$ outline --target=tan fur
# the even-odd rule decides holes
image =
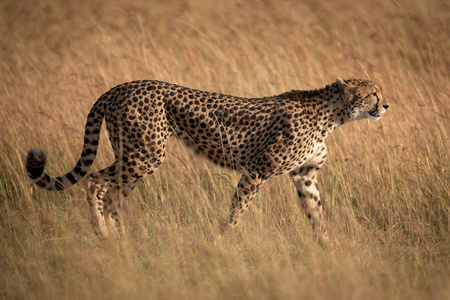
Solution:
[[[117,212],[122,201],[136,185],[139,179],[154,172],[164,160],[167,141],[172,134],[180,137],[186,144],[218,164],[240,170],[243,174],[231,201],[230,212],[223,227],[235,226],[263,183],[276,176],[289,173],[297,189],[300,203],[316,233],[326,236],[323,220],[323,203],[320,199],[316,174],[325,161],[327,153],[325,140],[334,129],[348,122],[364,118],[378,120],[388,107],[381,93],[381,88],[373,82],[362,80],[338,80],[334,83],[315,91],[292,91],[276,96],[261,98],[244,98],[201,91],[159,81],[137,81],[116,86],[100,97],[91,110],[87,118],[83,151],[78,162],[72,171],[61,177],[53,178],[44,173],[45,157],[40,149],[32,149],[27,159],[27,169],[30,176],[39,186],[49,190],[63,190],[77,183],[87,173],[95,158],[101,126],[104,118],[115,155],[115,162],[110,166],[89,176],[87,200],[90,206],[92,222],[96,233],[103,237],[108,235],[109,228],[120,228]]]

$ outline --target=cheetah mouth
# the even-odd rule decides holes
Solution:
[[[370,111],[368,111],[369,118],[373,120],[379,120],[381,118],[381,114],[379,114],[376,108]]]

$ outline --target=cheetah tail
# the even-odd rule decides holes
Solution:
[[[93,106],[87,118],[84,141],[83,150],[79,159],[75,167],[68,173],[60,177],[55,178],[51,177],[44,172],[44,168],[46,161],[46,156],[40,149],[34,148],[29,151],[26,161],[26,169],[29,177],[40,187],[46,190],[55,191],[59,191],[64,190],[74,185],[86,175],[95,159],[98,147],[100,135],[100,131],[104,117],[104,104],[101,97]]]

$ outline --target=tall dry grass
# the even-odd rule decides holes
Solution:
[[[113,1],[5,0],[0,3],[0,127],[0,294],[3,299],[146,299],[259,298],[290,299],[446,299],[450,296],[449,245],[449,185],[450,181],[449,112],[449,18],[450,10],[448,1],[377,0],[373,1],[211,1]],[[238,175],[194,156],[175,139],[169,144],[168,157],[157,173],[142,181],[126,205],[123,216],[126,233],[120,244],[112,240],[101,241],[94,236],[87,217],[84,182],[62,194],[41,191],[29,182],[24,171],[24,156],[31,146],[40,146],[48,153],[48,174],[60,175],[72,168],[81,150],[86,115],[97,97],[116,84],[135,79],[158,79],[196,88],[244,96],[260,96],[280,93],[288,90],[317,88],[333,82],[337,78],[371,78],[382,86],[391,106],[380,122],[359,121],[340,128],[328,140],[329,158],[319,176],[319,184],[334,245],[324,250],[313,239],[289,178],[283,176],[265,184],[239,229],[218,240],[218,221],[226,214]],[[112,162],[112,153],[104,133],[99,154],[93,168],[98,170]]]

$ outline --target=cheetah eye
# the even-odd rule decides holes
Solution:
[[[376,92],[375,91],[372,95],[378,100],[379,100],[378,96]]]

